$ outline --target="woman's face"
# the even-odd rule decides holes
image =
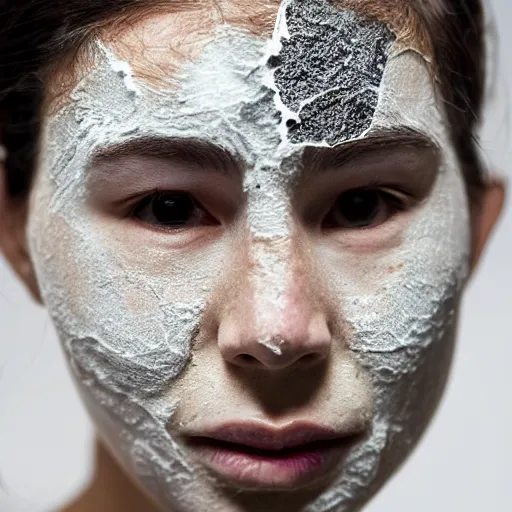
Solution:
[[[220,4],[224,15],[209,5],[155,15],[115,34],[106,32],[91,44],[89,58],[80,63],[73,89],[52,102],[45,118],[37,179],[31,197],[29,220],[30,251],[45,302],[53,318],[78,386],[102,438],[121,465],[164,510],[204,512],[254,510],[354,511],[364,504],[404,460],[427,425],[443,389],[452,352],[460,295],[468,270],[470,222],[464,184],[429,64],[419,45],[399,41],[385,21],[368,21],[341,2],[336,8],[326,0],[287,0],[281,6]]]

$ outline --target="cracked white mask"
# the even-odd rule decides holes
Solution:
[[[29,225],[30,248],[45,303],[51,313],[79,389],[102,438],[122,466],[164,511],[355,511],[365,504],[409,453],[429,421],[443,389],[453,347],[459,299],[468,269],[470,220],[464,183],[427,60],[414,50],[401,47],[386,24],[320,0],[290,0],[281,5],[272,39],[228,23],[218,25],[172,73],[153,84],[132,70],[141,64],[119,57],[119,48],[108,40],[94,42],[89,65],[62,104],[45,118],[38,174],[31,198]],[[166,43],[145,48],[162,58]],[[167,25],[179,24],[170,14]]]

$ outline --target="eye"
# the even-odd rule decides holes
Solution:
[[[353,229],[374,227],[385,222],[397,212],[405,209],[405,200],[385,190],[377,189],[365,189],[361,188],[347,191],[341,194],[338,198],[333,208],[329,213],[325,222],[325,227],[336,229],[337,228]]]
[[[132,216],[144,222],[161,228],[172,229],[188,228],[210,223],[212,219],[193,198],[189,193],[183,192],[157,192],[144,198],[133,210]]]

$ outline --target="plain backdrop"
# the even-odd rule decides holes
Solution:
[[[458,345],[452,376],[442,406],[426,437],[409,461],[365,511],[374,512],[430,512],[434,511],[499,512],[512,510],[512,440],[512,413],[510,393],[512,386],[512,338],[511,333],[512,273],[509,266],[512,258],[512,208],[509,207],[465,298]],[[34,512],[53,511],[85,486],[92,467],[91,447],[92,429],[70,380],[52,327],[44,311],[33,304],[0,258],[0,512]],[[508,0],[487,1],[491,37],[495,39],[491,62],[491,85],[482,142],[487,163],[506,176],[512,173],[512,134],[510,127],[509,85],[512,88],[512,2]]]

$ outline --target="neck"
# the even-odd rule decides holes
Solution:
[[[65,512],[97,512],[101,510],[107,510],[111,512],[161,512],[126,475],[101,442],[96,441],[96,467],[93,479],[87,490],[72,504],[62,511]]]

